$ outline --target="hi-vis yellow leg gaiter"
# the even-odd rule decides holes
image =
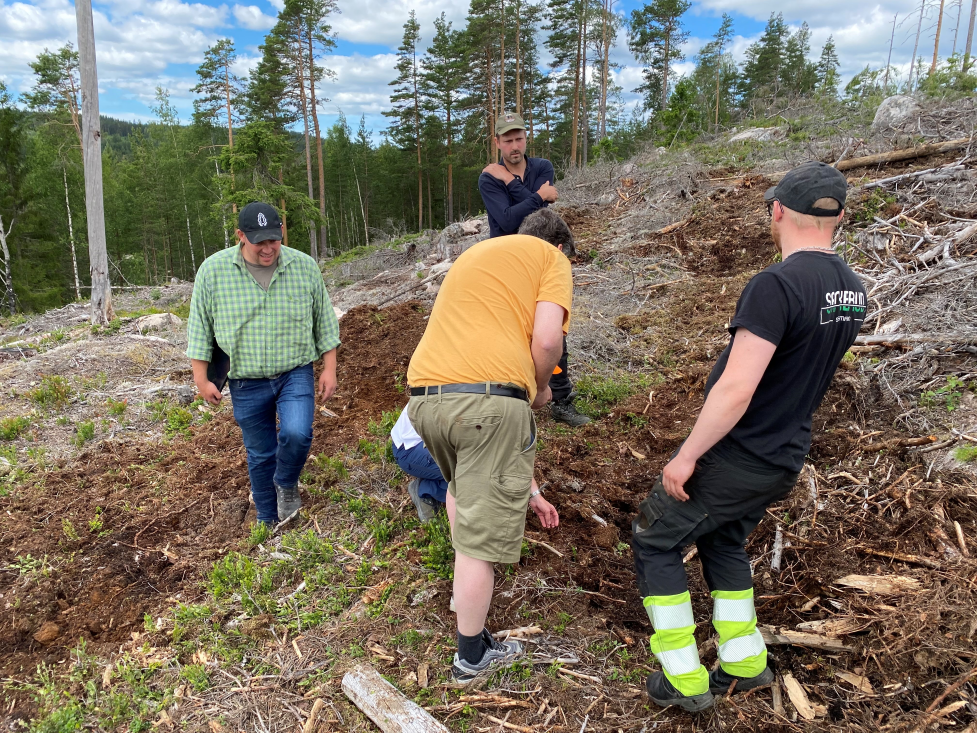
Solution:
[[[764,671],[767,665],[767,653],[764,641],[756,626],[756,618],[753,600],[753,589],[738,591],[730,591],[718,590],[711,592],[714,599],[713,624],[719,636],[719,658],[722,669],[728,674],[744,678],[754,677]]]
[[[668,596],[648,596],[642,600],[656,632],[650,638],[651,650],[661,665],[668,681],[684,696],[693,696],[705,693],[709,690],[709,680],[707,671],[700,663],[698,651],[693,634],[695,627],[689,591],[680,594]]]

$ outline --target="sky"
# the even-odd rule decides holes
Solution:
[[[259,58],[258,48],[282,6],[282,0],[93,0],[101,114],[139,122],[152,119],[156,86],[166,87],[181,119],[190,120],[196,71],[206,49],[222,38],[232,38],[238,50],[238,74],[245,77]],[[848,0],[798,0],[785,6],[782,0],[695,0],[683,21],[691,36],[683,48],[687,59],[677,67],[680,73],[692,70],[695,53],[716,32],[724,11],[733,17],[735,38],[731,49],[736,60],[742,60],[745,49],[758,38],[771,12],[781,12],[792,29],[806,21],[812,30],[812,57],[816,60],[825,41],[831,34],[836,44],[843,84],[864,66],[882,67],[886,63],[895,16],[896,24],[891,63],[908,73],[922,0],[886,0],[878,3]],[[410,8],[416,9],[424,45],[433,35],[433,20],[443,11],[456,28],[463,27],[469,0],[338,0],[338,13],[331,19],[338,46],[325,63],[335,74],[335,79],[324,84],[320,124],[331,125],[341,111],[354,129],[363,114],[376,140],[388,124],[381,112],[388,107],[389,83],[395,76],[396,52]],[[34,80],[29,64],[45,48],[53,51],[68,42],[77,43],[74,4],[69,0],[0,0],[0,77],[14,95],[30,90]],[[946,0],[939,55],[950,55],[957,26],[957,52],[963,52],[971,4],[965,0]],[[641,83],[641,68],[627,49],[627,39],[623,30],[612,56],[622,67],[615,73],[627,107],[637,104],[638,96],[631,91]],[[930,60],[933,50],[939,2],[926,4],[918,55]],[[642,0],[619,0],[613,8],[626,16],[643,5]]]

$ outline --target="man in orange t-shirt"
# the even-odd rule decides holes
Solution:
[[[451,670],[456,681],[467,681],[522,654],[522,645],[516,641],[496,642],[484,627],[493,590],[493,562],[519,562],[528,503],[545,528],[557,527],[559,515],[532,481],[537,432],[532,413],[551,400],[550,377],[562,353],[563,336],[568,329],[573,287],[569,258],[575,254],[573,236],[559,215],[543,208],[525,219],[518,234],[484,240],[461,255],[450,269],[439,292],[425,332],[411,360],[407,376],[410,387],[409,418],[449,483],[447,505],[455,552],[454,596],[457,616],[459,649]]]

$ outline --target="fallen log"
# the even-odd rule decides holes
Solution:
[[[930,334],[865,334],[857,336],[854,343],[858,345],[870,345],[916,343],[945,344],[958,344],[975,345],[978,341],[978,336],[974,333],[932,333]]]
[[[847,646],[839,639],[816,634],[785,630],[776,630],[772,627],[759,625],[758,628],[766,645],[795,645],[835,652],[850,651],[851,647]]]
[[[881,179],[870,181],[855,188],[854,191],[867,190],[914,179],[929,181],[940,180],[946,179],[958,174],[963,170],[963,166],[955,164],[951,164],[946,166],[940,166],[929,169],[923,169]]]
[[[964,147],[971,142],[971,138],[967,137],[943,142],[929,144],[850,159],[839,162],[835,167],[840,171],[884,163],[895,162],[917,158],[938,153],[946,152]]]
[[[434,718],[414,702],[408,699],[389,683],[381,677],[377,671],[368,665],[361,665],[346,674],[342,680],[342,688],[347,697],[385,733],[449,733],[449,729]]]

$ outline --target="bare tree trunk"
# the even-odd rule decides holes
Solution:
[[[308,194],[310,199],[314,199],[314,194],[309,133],[309,113],[305,85],[304,58],[300,40],[297,57],[300,99],[304,129],[304,137]],[[315,226],[309,226],[310,240],[310,254],[314,259],[318,259],[318,249],[316,231]]]
[[[354,171],[360,205],[364,226],[364,230],[365,238],[364,243],[365,245],[369,244],[369,237],[367,221],[367,216],[358,176],[355,166],[354,167]]]
[[[607,102],[610,48],[610,38],[609,17],[612,0],[604,0],[602,7],[602,64],[600,98],[600,120],[599,139],[604,139],[607,135],[606,119],[607,115]]]
[[[667,105],[668,97],[669,56],[670,51],[671,31],[671,27],[666,30],[664,47],[663,68],[663,81],[662,88],[661,109],[665,110]]]
[[[916,32],[914,49],[911,60],[910,75],[908,82],[908,92],[913,92],[913,79],[914,73],[917,63],[917,52],[921,30],[923,17],[926,3],[926,0],[921,0],[920,16],[918,22],[918,27]]]
[[[958,0],[957,4],[958,8],[958,12],[955,27],[952,45],[952,49],[951,56],[953,57],[956,52],[956,48],[958,37],[958,33],[960,25],[961,13],[963,4],[963,0]]]
[[[488,140],[489,140],[487,161],[489,164],[496,162],[498,155],[494,136],[496,108],[491,57],[491,50],[489,46],[486,47],[486,62],[485,71],[487,90],[487,94],[486,98],[489,105],[489,114],[487,115],[488,133]]]
[[[322,145],[315,93],[315,68],[312,37],[310,33],[307,38],[309,59],[309,70],[311,113],[313,119],[317,152],[320,212],[324,217],[326,212],[325,199],[325,178]],[[327,240],[325,230],[321,230],[320,237],[320,242],[324,248]],[[318,251],[313,257],[318,260],[320,254]]]
[[[887,94],[888,83],[893,44],[895,32],[895,28],[897,17],[897,13],[894,16],[889,49],[883,87],[884,94]]]
[[[447,215],[446,226],[450,224],[454,221],[453,201],[453,172],[452,145],[451,106],[446,104],[447,151]]]
[[[195,208],[196,212],[198,221],[198,229],[202,246],[202,254],[204,259],[208,258],[207,257],[206,248],[206,244],[203,232],[202,225],[199,208],[199,202],[195,202]]]
[[[184,190],[184,204],[188,241],[188,246],[190,254],[192,270],[192,274],[195,274],[197,269],[195,259],[195,254],[193,248],[191,233],[191,227],[189,215],[189,211],[187,206],[185,188]]]
[[[968,68],[974,35],[976,19],[976,10],[978,10],[978,0],[972,0],[971,10],[966,45],[962,67],[962,73],[967,72]]]
[[[588,5],[585,1],[584,8],[584,12],[582,48],[581,100],[582,126],[581,167],[586,167],[588,160],[588,148],[589,118],[587,104],[587,9]]]
[[[941,34],[943,19],[945,0],[940,0],[939,14],[937,24],[932,62],[929,72],[929,75],[934,74],[937,68],[939,43]]]
[[[579,123],[580,91],[581,61],[582,52],[581,47],[583,43],[583,35],[582,31],[583,25],[584,0],[579,0],[579,5],[581,9],[581,14],[578,19],[578,33],[574,77],[573,99],[572,100],[573,107],[571,137],[571,144],[570,159],[572,168],[577,166],[578,130]]]
[[[521,75],[520,40],[520,0],[516,0],[516,35],[515,39],[516,47],[515,51],[516,71],[516,99],[515,108],[516,113],[522,115],[522,98]]]
[[[505,35],[506,31],[505,22],[505,0],[500,0],[500,78],[499,115],[505,114]]]
[[[222,229],[224,237],[224,248],[228,248],[230,245],[227,222],[225,207],[221,206]],[[217,160],[215,158],[215,165],[216,175],[220,177],[220,172]]]
[[[92,289],[91,294],[91,323],[105,325],[114,318],[112,303],[105,234],[102,182],[102,169],[97,71],[91,0],[76,0],[76,13],[82,93],[83,151],[86,191],[86,205]]]
[[[75,238],[74,239],[72,216],[69,198],[69,192],[66,175],[66,169],[63,165],[63,174],[69,235],[70,246],[75,289],[75,300],[81,300],[80,285],[77,261]]]
[[[416,143],[417,162],[418,170],[418,232],[422,231],[423,227],[423,188],[420,128],[419,95],[417,75],[417,71],[416,48],[414,49],[414,55],[412,75],[414,106],[414,124]]]
[[[10,226],[5,231],[2,216],[0,214],[0,253],[2,253],[4,264],[4,273],[2,277],[3,293],[0,301],[0,305],[5,305],[9,311],[10,315],[14,315],[16,307],[16,301],[13,286],[11,267],[11,258],[7,242],[16,220],[11,220]]]

